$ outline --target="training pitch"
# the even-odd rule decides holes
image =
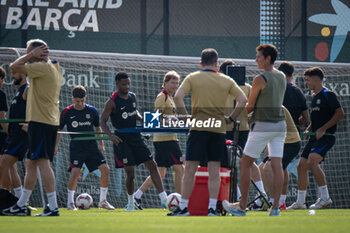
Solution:
[[[82,232],[86,233],[93,232],[104,232],[109,233],[114,232],[141,233],[178,232],[182,233],[189,232],[211,233],[238,232],[253,232],[286,233],[291,232],[296,233],[311,232],[330,232],[334,233],[341,232],[350,232],[350,209],[334,209],[316,210],[315,215],[308,215],[308,210],[289,210],[281,212],[281,217],[269,217],[267,212],[248,212],[246,217],[221,216],[217,217],[196,216],[182,217],[171,217],[165,216],[169,211],[158,209],[146,209],[142,211],[127,212],[123,209],[118,209],[111,211],[95,208],[88,210],[70,211],[60,208],[60,217],[16,217],[0,216],[0,233],[55,233]],[[32,213],[34,214],[40,213],[41,209]]]

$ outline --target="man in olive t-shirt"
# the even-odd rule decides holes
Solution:
[[[55,178],[50,162],[53,158],[59,122],[59,97],[62,78],[62,72],[59,64],[55,61],[48,60],[49,50],[47,44],[43,41],[39,39],[27,41],[27,54],[19,58],[9,66],[12,71],[25,74],[29,77],[30,86],[27,91],[27,98],[26,121],[29,122],[28,127],[29,153],[26,165],[26,173],[23,192],[17,203],[13,206],[3,211],[4,215],[16,215],[25,216],[30,214],[26,204],[35,185],[38,176],[37,171],[37,166],[40,170],[49,205],[37,216],[59,216],[59,212],[57,206]]]
[[[202,70],[189,74],[184,80],[175,95],[175,104],[180,114],[184,115],[188,115],[184,102],[184,97],[191,92],[191,106],[192,118],[186,120],[192,122],[188,139],[185,169],[182,187],[181,199],[179,207],[168,215],[175,216],[188,216],[189,212],[187,207],[189,198],[194,186],[194,177],[197,167],[201,160],[208,159],[209,183],[208,182],[209,193],[208,216],[216,216],[216,206],[220,185],[220,161],[224,155],[225,145],[226,123],[232,122],[242,111],[247,101],[246,97],[234,80],[227,76],[218,72],[218,55],[215,49],[204,49],[201,55],[201,62]],[[229,117],[225,117],[225,107],[228,94],[236,99],[237,103],[236,107]]]

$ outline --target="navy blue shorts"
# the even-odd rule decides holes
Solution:
[[[56,142],[58,126],[35,122],[29,122],[28,129],[28,137],[29,149],[29,153],[27,157],[29,159],[34,160],[42,158],[49,159],[51,162],[53,159],[55,146]]]
[[[297,157],[301,147],[301,143],[300,142],[297,142],[293,143],[285,143],[284,146],[283,156],[282,160],[282,164],[283,170],[287,168],[288,164],[296,157]]]
[[[225,146],[226,148],[225,139],[226,134],[222,133],[218,133],[206,131],[190,131],[190,135],[189,135],[187,143],[187,147],[186,160],[191,161],[222,161],[225,155]]]
[[[162,141],[160,142],[154,142],[155,154],[155,160],[159,168],[160,167],[166,167],[168,168],[174,165],[180,165],[183,163],[182,158],[182,153],[180,149],[178,141]]]
[[[141,139],[141,135],[138,133],[126,133],[116,135],[124,141],[117,145],[113,144],[115,161],[115,168],[122,168],[125,166],[133,166],[138,165],[147,161],[153,159],[152,155],[150,151],[147,147],[143,140]]]
[[[71,141],[70,146],[70,168],[81,168],[84,163],[86,163],[85,164],[89,170],[91,172],[97,169],[102,164],[106,164],[107,162],[105,158],[99,149],[96,141]]]
[[[7,141],[7,145],[5,150],[3,154],[5,154],[13,156],[17,158],[19,160],[17,161],[22,161],[24,159],[28,152],[28,136],[26,135],[22,136],[24,137],[14,138],[9,138]]]
[[[335,136],[324,136],[318,140],[317,141],[315,137],[311,137],[305,147],[301,156],[302,157],[306,159],[308,159],[310,153],[316,153],[320,155],[323,159],[324,161],[327,152],[332,148],[335,143]]]

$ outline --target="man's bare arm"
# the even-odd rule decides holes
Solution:
[[[186,116],[188,115],[188,113],[185,106],[184,99],[186,95],[185,91],[181,88],[179,88],[176,92],[174,99],[175,104],[178,111],[181,115]]]
[[[57,155],[58,151],[59,143],[61,138],[61,134],[59,133],[57,133],[56,143],[55,146],[54,155]],[[58,129],[58,132],[62,130],[60,129]]]
[[[301,116],[299,119],[299,124],[302,125],[307,125],[305,124],[309,123],[310,118],[309,117],[309,113],[307,108],[306,110],[302,111]]]
[[[326,123],[323,126],[316,130],[316,137],[317,141],[319,139],[325,134],[326,130],[338,123],[344,116],[345,114],[343,108],[340,107],[336,109],[334,114],[332,118]]]
[[[257,100],[258,96],[260,92],[260,91],[264,89],[266,85],[266,82],[264,78],[260,75],[254,78],[252,85],[251,93],[249,97],[248,103],[246,107],[246,109],[248,113],[254,110],[254,107]]]
[[[100,150],[102,154],[105,152],[104,140],[103,142],[103,140],[99,140],[100,146]],[[98,132],[102,132],[102,130],[101,126],[97,126],[99,127],[95,127],[96,131]],[[101,135],[103,134],[99,135],[99,136],[103,136]]]
[[[101,115],[101,127],[104,132],[109,136],[114,144],[117,145],[122,141],[119,137],[112,133],[107,123],[110,116],[113,111],[114,109],[115,111],[115,106],[114,102],[111,99],[106,102],[106,103],[103,111]]]
[[[47,56],[48,54],[48,47],[44,45],[42,45],[42,46],[34,48],[30,53],[24,55],[17,59],[12,63],[10,64],[10,68],[12,72],[20,73],[22,74],[26,74],[25,64],[33,58],[34,58],[40,59]]]
[[[241,93],[240,95],[236,97],[236,106],[229,117],[232,119],[236,119],[240,114],[246,106],[247,102],[247,99],[244,93]],[[227,123],[231,123],[229,119],[228,119],[229,121],[226,120]]]

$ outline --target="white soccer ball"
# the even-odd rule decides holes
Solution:
[[[180,204],[181,196],[179,193],[172,193],[167,196],[167,201],[166,203],[167,207],[170,211],[174,211],[179,205]]]
[[[309,210],[308,213],[308,215],[315,215],[315,210]]]
[[[76,199],[76,207],[80,209],[84,210],[91,209],[89,208],[93,207],[93,198],[87,193],[83,193],[79,195]]]

